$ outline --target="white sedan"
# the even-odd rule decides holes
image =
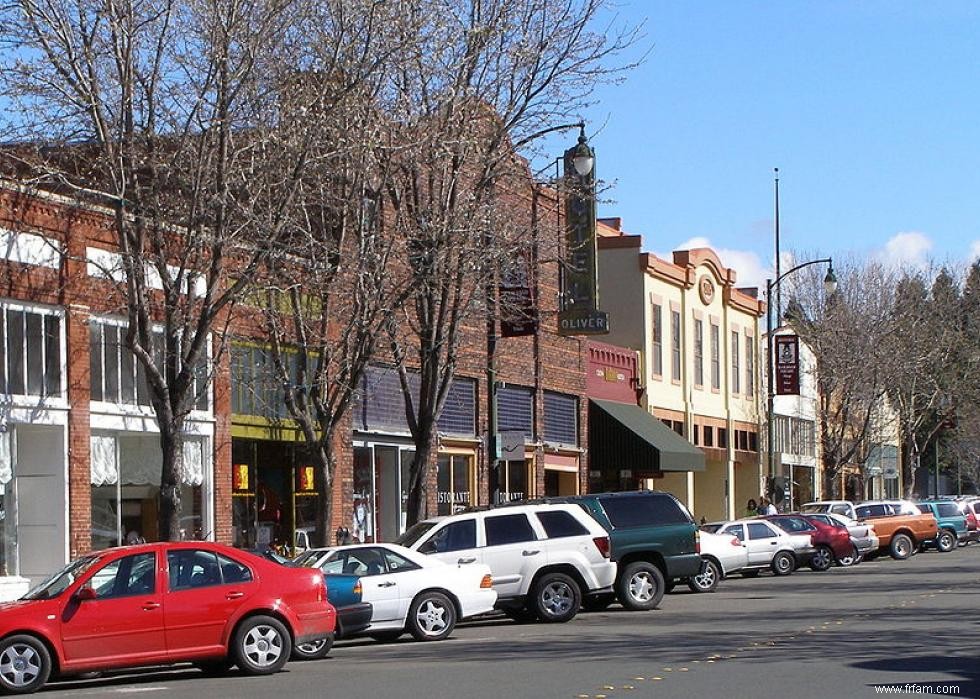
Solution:
[[[717,534],[702,530],[699,532],[700,552],[703,563],[700,573],[687,581],[689,588],[695,592],[711,592],[715,590],[720,580],[748,566],[748,553],[747,548],[738,537],[731,534]]]
[[[395,544],[363,544],[309,550],[305,556],[302,565],[319,568],[326,573],[328,587],[330,574],[361,575],[362,600],[373,605],[372,624],[363,632],[378,640],[393,640],[407,631],[416,639],[422,641],[442,640],[451,634],[457,620],[493,611],[497,594],[492,588],[492,579],[489,567],[481,564],[451,565]]]

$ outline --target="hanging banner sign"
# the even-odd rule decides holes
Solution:
[[[518,256],[502,269],[499,287],[499,301],[501,336],[505,338],[534,335],[538,328],[537,310],[534,300],[530,273],[532,266],[529,250]]]
[[[800,391],[799,338],[794,335],[776,335],[774,339],[774,350],[776,395],[799,395]]]
[[[568,190],[565,200],[565,257],[562,269],[561,307],[558,314],[558,335],[587,335],[608,334],[609,330],[607,313],[597,309],[598,301],[595,181],[594,168],[584,175],[580,175],[576,172],[573,161],[578,148],[571,148],[564,153],[565,184]]]

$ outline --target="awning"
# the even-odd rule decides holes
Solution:
[[[673,471],[705,471],[705,458],[703,452],[639,406],[603,400],[591,399],[589,440],[590,444],[590,468],[610,466],[640,470]]]

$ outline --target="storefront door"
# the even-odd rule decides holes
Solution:
[[[353,521],[350,528],[352,539],[357,542],[393,541],[406,529],[409,473],[411,463],[415,453],[412,447],[388,444],[363,444],[354,447]]]

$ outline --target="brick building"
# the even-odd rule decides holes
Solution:
[[[0,488],[4,515],[0,520],[0,583],[19,588],[89,549],[121,544],[136,537],[155,540],[161,459],[156,424],[138,363],[124,346],[125,322],[106,273],[118,259],[110,209],[48,193],[23,191],[16,183],[0,182],[0,233],[4,240],[1,344],[3,402],[0,414]],[[428,510],[432,515],[503,499],[579,492],[585,489],[586,392],[584,340],[557,336],[558,262],[535,255],[529,280],[540,318],[539,331],[528,337],[499,338],[482,324],[470,331],[443,419],[428,488]],[[324,496],[297,434],[261,375],[265,351],[259,328],[245,317],[232,320],[233,336],[187,420],[181,528],[187,538],[201,536],[244,546],[292,541],[296,531],[311,527],[316,498]],[[391,539],[405,528],[403,482],[412,445],[406,428],[401,395],[389,369],[380,363],[369,370],[338,446],[332,528],[345,527],[359,540]],[[528,173],[523,194],[507,202],[515,217],[523,217],[537,245],[557,247],[559,221],[555,192],[533,184]],[[498,462],[488,445],[490,407],[496,409],[498,430],[523,435],[523,445]]]

